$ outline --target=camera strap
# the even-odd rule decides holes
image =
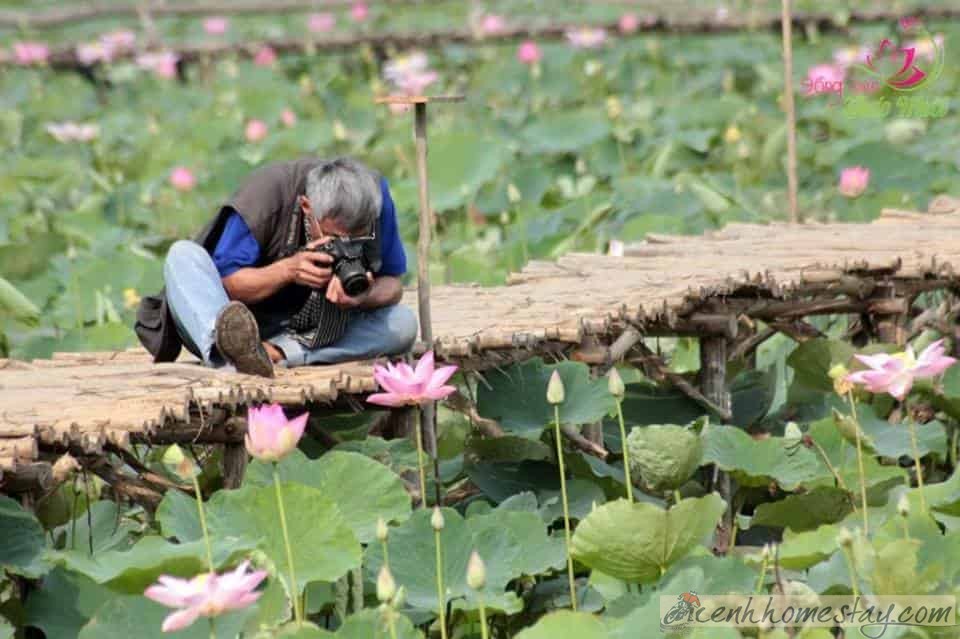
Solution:
[[[342,337],[346,330],[349,317],[348,312],[326,299],[326,289],[312,289],[305,303],[291,318],[289,326],[292,336],[307,349],[314,349],[329,345]],[[291,222],[287,240],[287,248],[295,252],[299,249],[296,242],[298,222],[302,223],[307,244],[313,240],[307,218],[298,205],[295,214],[298,218]]]

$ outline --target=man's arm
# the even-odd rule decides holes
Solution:
[[[243,268],[221,279],[229,298],[248,304],[252,304],[268,298],[285,286],[295,283],[319,289],[326,287],[331,278],[330,264],[333,259],[326,253],[304,250],[263,267],[251,267]]]

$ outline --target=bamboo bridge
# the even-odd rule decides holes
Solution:
[[[729,396],[723,384],[727,362],[746,356],[765,339],[780,331],[800,341],[819,334],[804,318],[824,314],[850,314],[864,338],[901,343],[932,314],[912,307],[919,294],[937,289],[960,294],[960,207],[957,200],[940,196],[926,213],[887,209],[870,224],[734,225],[696,237],[654,235],[626,247],[622,256],[574,253],[553,262],[533,261],[501,287],[446,285],[431,290],[436,357],[474,372],[535,356],[578,359],[601,368],[628,356],[720,415],[729,414]],[[109,452],[137,468],[131,445],[172,443],[222,444],[229,450],[242,451],[246,407],[256,402],[277,402],[321,416],[332,411],[363,410],[365,396],[376,390],[371,361],[278,370],[276,378],[266,379],[204,368],[195,359],[155,365],[143,350],[113,352],[69,352],[31,361],[0,360],[0,493],[41,493],[56,482],[53,461],[65,453],[82,461],[107,458]],[[643,336],[691,336],[701,339],[702,370],[699,387],[668,370],[642,341]],[[125,487],[129,494],[149,490],[149,481],[134,476]],[[94,471],[108,479],[122,472],[103,461]],[[409,290],[404,302],[416,307],[416,290]],[[419,342],[414,350],[421,352],[428,346]]]

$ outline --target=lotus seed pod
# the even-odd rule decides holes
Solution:
[[[836,364],[829,369],[828,373],[829,377],[833,380],[837,380],[839,378],[845,377],[849,372],[846,366],[842,364]]]
[[[852,533],[846,528],[841,528],[837,536],[837,541],[839,545],[846,548],[850,548],[853,544],[854,539]]]
[[[376,529],[376,535],[377,539],[381,542],[385,542],[388,538],[389,533],[389,529],[386,523],[382,518],[378,518]]]
[[[625,392],[625,385],[617,369],[615,367],[610,370],[608,377],[608,389],[611,394],[618,399],[623,399]]]
[[[486,576],[485,565],[477,552],[474,550],[469,559],[467,569],[467,583],[473,590],[481,590],[485,585]]]
[[[547,395],[546,395],[548,403],[556,405],[562,403],[564,400],[565,395],[563,383],[558,371],[555,369],[550,378],[547,389]]]
[[[397,590],[395,581],[388,567],[385,565],[382,566],[378,576],[376,588],[377,588],[377,598],[382,603],[387,603],[393,599]]]
[[[905,518],[909,516],[910,510],[910,506],[909,501],[906,494],[902,494],[898,501],[897,506],[897,511],[900,516]]]
[[[626,444],[633,473],[640,476],[643,482],[650,490],[659,491],[672,490],[680,487],[689,479],[701,463],[703,452],[703,444],[700,434],[690,429],[675,425],[652,425],[643,427],[634,427],[627,438]]]
[[[445,524],[444,518],[442,513],[439,507],[435,506],[431,518],[431,525],[435,531],[439,531],[443,529]]]

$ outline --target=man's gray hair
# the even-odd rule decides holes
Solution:
[[[382,193],[378,175],[358,161],[346,157],[342,157],[322,163],[308,172],[305,193],[318,220],[326,218],[333,219],[348,232],[352,234],[362,234],[371,232],[374,228],[382,206]]]

